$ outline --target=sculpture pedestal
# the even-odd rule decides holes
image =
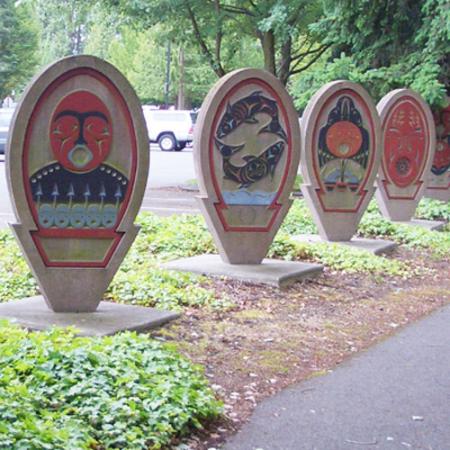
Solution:
[[[447,224],[447,222],[443,221],[436,221],[420,219],[414,219],[414,218],[409,221],[405,221],[397,222],[395,223],[401,223],[406,225],[419,227],[427,229],[431,231],[439,231],[443,229]]]
[[[299,280],[308,278],[312,278],[321,274],[323,270],[323,266],[319,264],[315,264],[298,262],[268,259],[264,259],[261,264],[230,264],[223,262],[219,255],[214,255],[206,254],[198,256],[172,261],[161,266],[165,269],[196,273],[209,276],[223,276],[237,280],[254,283],[260,283],[270,285],[281,288],[286,287]]]
[[[54,313],[47,305],[42,295],[8,302],[0,304],[0,318],[4,318],[30,330],[45,330],[55,326],[60,327],[72,326],[79,330],[78,335],[85,336],[97,336],[112,335],[124,330],[135,331],[144,331],[158,327],[179,317],[180,314],[146,307],[120,304],[106,301],[102,301],[95,312],[87,313]]]
[[[294,239],[305,242],[317,243],[321,242],[324,243],[332,243],[340,245],[343,245],[360,250],[368,251],[376,255],[378,255],[392,251],[399,245],[393,241],[378,239],[373,239],[354,237],[349,241],[328,241],[324,240],[318,235],[303,234],[295,236]]]

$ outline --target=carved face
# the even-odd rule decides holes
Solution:
[[[77,91],[68,95],[59,103],[52,117],[50,128],[50,141],[55,158],[59,161],[62,166],[69,170],[77,172],[86,172],[96,168],[103,162],[110,150],[112,138],[112,127],[110,114],[102,101],[92,93],[85,91]]]

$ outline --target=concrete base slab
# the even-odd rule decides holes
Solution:
[[[282,288],[290,285],[299,280],[308,278],[312,278],[321,274],[323,270],[323,266],[319,264],[315,264],[287,261],[264,259],[261,264],[230,264],[223,262],[219,255],[212,255],[207,254],[203,255],[172,261],[163,265],[163,268],[173,270],[196,273],[211,276],[223,276],[234,279],[249,282],[266,284]]]
[[[436,221],[420,219],[414,219],[414,218],[409,221],[406,221],[398,222],[406,225],[419,227],[427,229],[433,231],[438,231],[443,229],[447,224],[447,222],[443,221]]]
[[[19,325],[31,330],[45,330],[53,326],[64,327],[72,326],[79,330],[79,335],[86,336],[97,336],[112,335],[118,332],[128,330],[143,331],[155,328],[179,317],[180,314],[146,307],[119,304],[111,302],[102,301],[96,311],[91,313],[56,313],[49,309],[42,295],[0,304],[0,318],[5,318]]]
[[[398,245],[398,244],[392,241],[379,239],[373,239],[354,237],[349,241],[339,241],[333,242],[324,240],[318,235],[303,234],[296,236],[293,238],[300,241],[318,243],[316,242],[331,243],[348,246],[356,249],[368,251],[376,255],[386,253],[394,250]]]

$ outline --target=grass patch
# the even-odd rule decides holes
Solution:
[[[75,337],[72,332],[56,329],[45,333],[29,332],[2,321],[0,327],[0,447],[13,450],[26,449],[54,450],[103,449],[120,448],[130,450],[158,449],[170,442],[174,436],[188,432],[193,427],[201,428],[203,421],[217,416],[221,409],[199,367],[193,365],[169,347],[142,335],[126,333],[110,337],[95,338]]]

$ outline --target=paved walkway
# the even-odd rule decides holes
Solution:
[[[328,375],[313,379],[286,390],[262,403],[256,410],[251,420],[224,448],[228,450],[355,450],[368,449],[405,450],[409,449],[434,450],[450,450],[450,305],[406,328],[394,336],[353,358]]]

